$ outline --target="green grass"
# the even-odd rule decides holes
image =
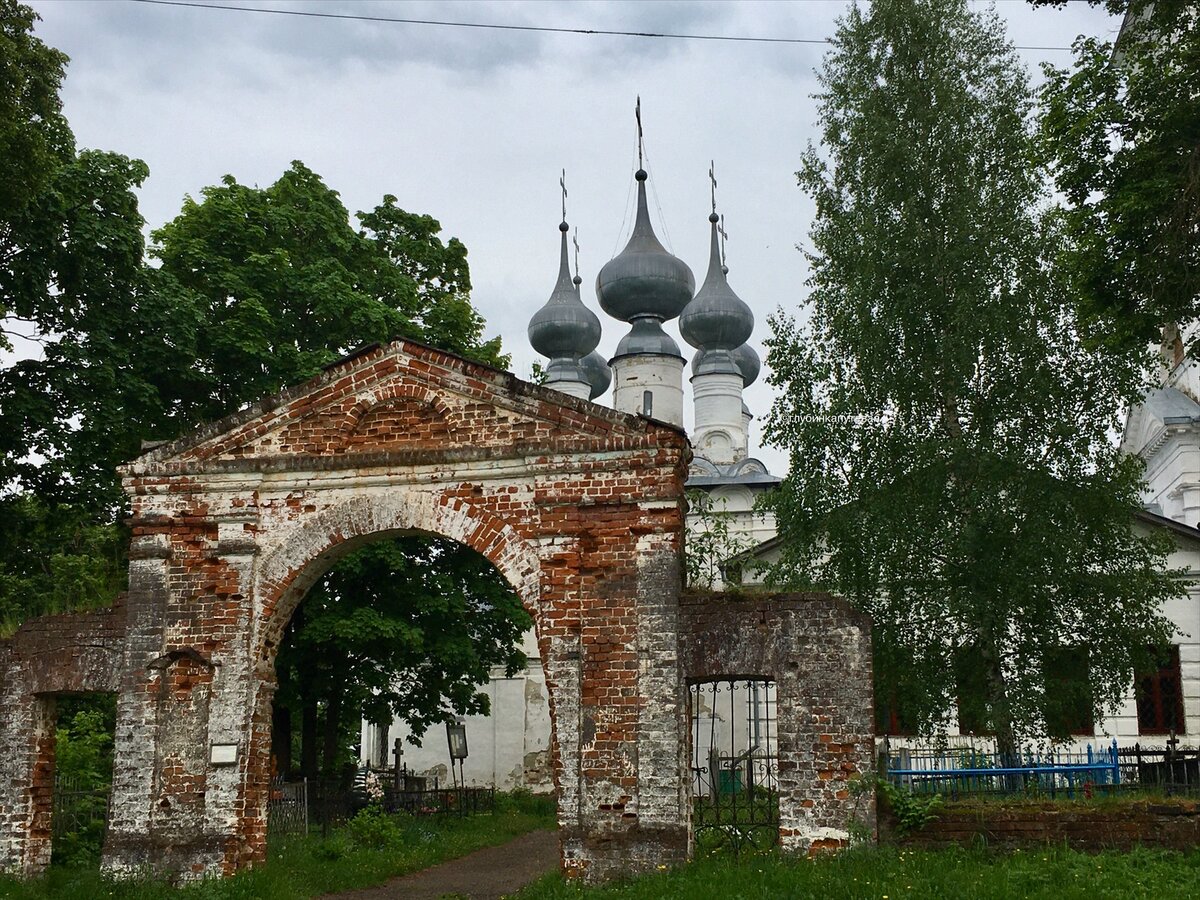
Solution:
[[[1001,854],[967,850],[917,851],[863,848],[813,861],[768,855],[733,860],[727,857],[714,857],[604,888],[586,888],[564,882],[559,875],[548,876],[514,896],[513,900],[577,900],[581,898],[622,898],[628,900],[691,900],[714,897],[723,900],[779,900],[859,898],[983,898],[1053,898],[1057,900],[1093,900],[1200,896],[1200,850],[1185,854],[1146,850],[1090,855],[1062,849],[1052,849]]]
[[[484,847],[502,844],[526,832],[556,827],[553,798],[497,795],[497,813],[470,817],[361,817],[324,840],[315,836],[299,837],[272,843],[267,864],[227,879],[211,880],[176,889],[157,879],[110,881],[93,868],[53,867],[46,876],[29,882],[0,875],[0,897],[28,900],[63,897],[72,900],[166,900],[290,900],[375,885],[397,876],[414,872]]]

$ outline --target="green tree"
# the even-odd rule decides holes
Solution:
[[[60,695],[56,700],[55,769],[56,815],[63,815],[73,827],[54,838],[53,858],[54,864],[77,865],[95,865],[99,859],[104,836],[108,797],[111,788],[116,710],[115,695],[109,694]]]
[[[32,35],[33,25],[40,18],[28,7],[11,0],[0,0],[0,276],[5,275],[20,253],[22,243],[16,222],[32,199],[41,193],[58,167],[75,155],[73,137],[62,114],[59,93],[67,58]],[[0,277],[0,313],[6,318],[16,304],[6,277]],[[7,328],[0,335],[0,350],[9,346]]]
[[[747,536],[736,531],[734,517],[728,510],[723,499],[717,504],[709,492],[702,490],[692,490],[687,493],[689,519],[684,550],[685,582],[690,589],[711,590],[725,581],[724,565],[735,556],[751,548],[753,541]]]
[[[115,525],[96,521],[92,515],[76,506],[44,503],[33,494],[15,494],[0,498],[0,547],[4,548],[0,562],[0,636],[13,631],[24,619],[34,616],[109,605],[125,583],[127,534]]]
[[[361,346],[403,335],[495,365],[506,366],[497,339],[482,341],[483,321],[470,305],[466,249],[455,238],[443,245],[437,220],[404,212],[390,195],[373,212],[358,214],[365,230],[355,231],[337,193],[301,162],[296,162],[268,188],[246,187],[227,175],[221,185],[203,189],[201,202],[186,198],[180,215],[153,233],[152,254],[161,261],[162,270],[200,306],[193,385],[181,401],[194,421],[210,420],[251,401],[312,377],[332,361]]]
[[[137,297],[144,292],[141,225],[134,190],[146,176],[145,164],[116,154],[93,151],[75,152],[74,138],[61,111],[59,93],[67,59],[32,34],[37,17],[27,6],[5,0],[0,5],[0,348],[12,349],[15,335],[28,339],[0,370],[0,588],[0,629],[8,630],[28,615],[108,603],[123,584],[123,543],[112,466],[137,452],[138,439],[130,437],[130,423],[157,420],[153,389],[142,377],[155,366],[132,367],[129,353],[115,352],[143,328]]]
[[[180,381],[180,422],[216,418],[243,404],[317,374],[322,367],[359,346],[400,336],[411,337],[498,367],[508,366],[498,338],[484,340],[482,319],[470,304],[466,249],[456,238],[443,243],[437,219],[404,211],[390,194],[372,211],[357,214],[362,228],[356,232],[337,194],[298,161],[264,190],[239,184],[231,177],[203,191],[199,202],[187,198],[179,216],[153,233],[153,253],[194,314],[195,329],[187,334],[196,351]],[[511,658],[513,642],[529,623],[508,587],[488,565],[472,567],[440,544],[436,552],[383,545],[358,552],[331,571],[304,601],[277,666],[281,681],[275,724],[277,756],[288,766],[293,721],[300,721],[304,772],[315,776],[319,755],[326,774],[335,774],[364,714],[375,721],[391,721],[391,711],[406,717],[418,735],[432,722],[479,708],[476,684],[487,680],[489,668]],[[456,615],[474,603],[497,599],[488,616],[436,618],[454,597]],[[443,595],[425,586],[434,578],[450,579],[458,586]],[[401,688],[418,663],[423,668],[418,687]]]
[[[926,729],[941,722],[955,703],[954,658],[966,649],[982,666],[988,716],[1003,749],[1011,751],[1020,737],[1063,720],[1056,705],[1079,700],[1047,689],[1047,659],[1070,647],[1088,648],[1097,665],[1078,675],[1097,710],[1113,705],[1127,688],[1148,644],[1164,643],[1171,632],[1160,605],[1180,590],[1164,570],[1168,539],[1139,537],[1130,526],[1139,504],[1140,464],[1112,446],[1123,403],[1140,387],[1138,362],[1090,351],[1061,275],[1046,261],[1062,237],[1036,213],[1043,196],[1030,119],[1033,101],[1025,74],[994,13],[969,11],[962,0],[881,0],[846,13],[820,73],[823,150],[809,148],[798,178],[818,207],[811,237],[810,321],[803,325],[779,313],[768,345],[774,382],[783,392],[769,419],[768,438],[790,450],[792,470],[773,502],[781,534],[791,540],[776,579],[815,582],[844,593],[873,616],[883,692],[903,691]]]
[[[461,714],[488,713],[488,697],[476,688],[487,681],[493,667],[502,667],[509,676],[527,664],[518,642],[533,623],[509,583],[482,555],[458,543],[439,538],[408,537],[368,544],[337,564],[311,588],[289,626],[275,666],[281,683],[276,700],[276,756],[283,768],[291,758],[290,739],[293,721],[301,723],[303,774],[316,776],[318,761],[325,774],[335,774],[347,759],[347,748],[356,740],[361,719],[388,725],[396,715],[403,717],[418,740],[429,726]]]
[[[67,58],[32,35],[36,14],[11,0],[0,0],[0,294],[1,338],[15,332],[40,345],[40,353],[11,361],[0,373],[0,627],[8,631],[30,615],[109,604],[124,585],[126,532],[121,522],[126,506],[115,468],[138,454],[142,441],[172,439],[195,425],[318,373],[321,367],[361,345],[404,335],[499,366],[507,366],[498,339],[484,340],[482,319],[470,305],[466,250],[458,240],[441,241],[436,219],[406,212],[389,195],[354,228],[339,196],[299,162],[267,189],[245,187],[231,178],[186,202],[179,216],[155,232],[153,250],[162,266],[148,266],[135,190],[149,174],[144,162],[97,150],[77,153],[58,98]],[[409,694],[415,722],[437,715],[436,704],[470,710],[475,684],[497,656],[483,623],[497,624],[484,616],[469,637],[479,638],[478,659],[448,642],[425,641],[431,656],[430,691]],[[395,662],[359,610],[337,634],[338,649],[362,664],[339,674],[374,687]],[[395,575],[376,565],[338,579],[340,596],[383,597]],[[478,575],[478,597],[492,597],[494,576]],[[518,635],[528,621],[518,607],[512,626]],[[317,615],[312,628],[333,626]],[[327,707],[342,695],[327,690]],[[321,646],[314,630],[306,647]],[[301,667],[321,671],[320,659]]]
[[[1045,108],[1042,123],[1043,146],[1057,187],[1064,199],[1061,214],[1066,238],[1058,261],[1070,275],[1083,312],[1100,324],[1099,337],[1119,348],[1139,349],[1159,337],[1160,329],[1188,325],[1200,317],[1200,102],[1200,20],[1194,3],[1179,0],[1105,0],[1110,12],[1128,14],[1117,42],[1079,37],[1072,70],[1046,67],[1047,80],[1040,94]]]

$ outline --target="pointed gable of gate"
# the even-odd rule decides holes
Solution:
[[[459,458],[486,456],[503,457],[660,447],[687,447],[685,434],[674,426],[622,413],[520,380],[511,374],[412,341],[398,340],[383,346],[373,345],[328,367],[320,376],[146,453],[123,468],[126,475],[264,460],[310,464],[320,458],[326,466],[354,460],[440,456]]]

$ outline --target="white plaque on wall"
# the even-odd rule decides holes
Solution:
[[[210,763],[215,766],[232,765],[236,764],[238,757],[238,744],[212,744],[211,748]]]

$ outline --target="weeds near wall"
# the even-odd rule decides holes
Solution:
[[[877,784],[878,795],[883,798],[896,820],[895,834],[900,837],[922,829],[931,821],[936,818],[943,801],[939,794],[916,794],[899,787],[884,779],[878,779]]]

